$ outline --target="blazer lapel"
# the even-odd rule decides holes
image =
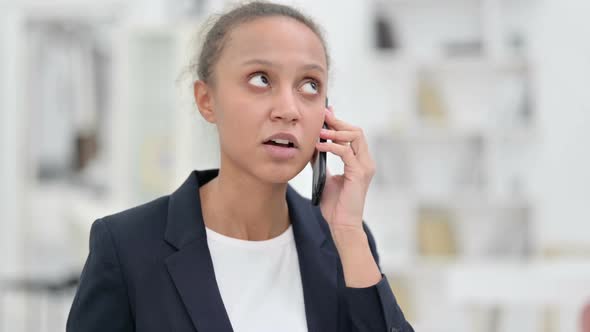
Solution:
[[[308,199],[302,198],[290,185],[287,190],[287,197],[291,222],[292,223],[298,254],[301,275],[308,329],[309,332],[337,331],[338,299],[337,263],[339,259],[333,246],[327,239],[325,228],[320,227],[320,223],[326,223],[318,209],[313,207]]]
[[[211,256],[207,242],[205,225],[203,219],[198,188],[218,175],[218,168],[200,171],[193,171],[188,178],[170,197],[168,212],[168,219],[164,239],[178,250],[167,258],[165,262],[172,279],[197,331],[202,332],[233,332],[216,280]],[[286,196],[297,249],[301,276],[308,330],[310,332],[337,331],[338,299],[337,265],[338,259],[332,244],[327,239],[325,231],[319,224],[325,223],[318,209],[311,206],[309,201],[302,197],[289,184]]]
[[[211,256],[206,239],[206,232],[202,214],[199,193],[199,183],[204,184],[216,176],[216,172],[209,170],[200,172],[193,171],[187,180],[170,196],[167,226],[165,236],[165,240],[179,250],[166,259],[167,268],[196,329],[200,332],[234,332],[222,300],[215,277]]]

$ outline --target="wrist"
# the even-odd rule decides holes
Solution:
[[[359,226],[342,226],[330,227],[331,234],[335,244],[341,255],[343,250],[347,250],[356,251],[360,249],[369,248],[368,238],[366,233],[361,225]]]
[[[332,235],[342,263],[346,286],[353,288],[363,288],[372,286],[378,283],[381,279],[381,273],[377,264],[372,254],[368,240],[368,237],[362,226],[358,227],[337,227],[331,228]]]

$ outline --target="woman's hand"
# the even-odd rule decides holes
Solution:
[[[322,129],[320,136],[333,142],[318,142],[315,147],[320,151],[331,152],[339,156],[344,161],[344,173],[340,175],[330,175],[327,170],[326,181],[320,204],[320,208],[324,217],[329,224],[331,233],[342,263],[344,276],[347,287],[362,288],[376,285],[381,279],[381,273],[368,244],[368,238],[362,226],[365,200],[369,185],[375,171],[375,164],[370,155],[364,134],[361,129],[336,118],[331,107],[326,110],[325,120],[330,130]]]
[[[367,194],[370,182],[375,172],[375,163],[370,155],[367,143],[362,129],[349,124],[335,117],[332,106],[326,109],[325,121],[330,129],[322,129],[319,137],[333,141],[331,142],[317,142],[316,147],[319,151],[330,152],[340,157],[344,163],[344,173],[340,175],[331,175],[327,172],[325,185],[320,204],[320,208],[332,231],[345,232],[362,230],[362,220],[366,194]]]

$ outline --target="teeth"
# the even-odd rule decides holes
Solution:
[[[278,139],[272,139],[271,141],[275,142],[275,143],[288,145],[289,143],[289,141],[288,140]]]

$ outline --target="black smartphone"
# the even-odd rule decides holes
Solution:
[[[312,205],[319,205],[324,187],[326,179],[326,162],[327,164],[326,152],[320,152],[316,149],[312,165],[313,176],[312,191]],[[328,98],[326,97],[325,103],[325,107],[328,108]],[[328,129],[327,125],[324,121],[323,128]],[[319,141],[322,142],[326,142],[327,140],[320,138]]]

